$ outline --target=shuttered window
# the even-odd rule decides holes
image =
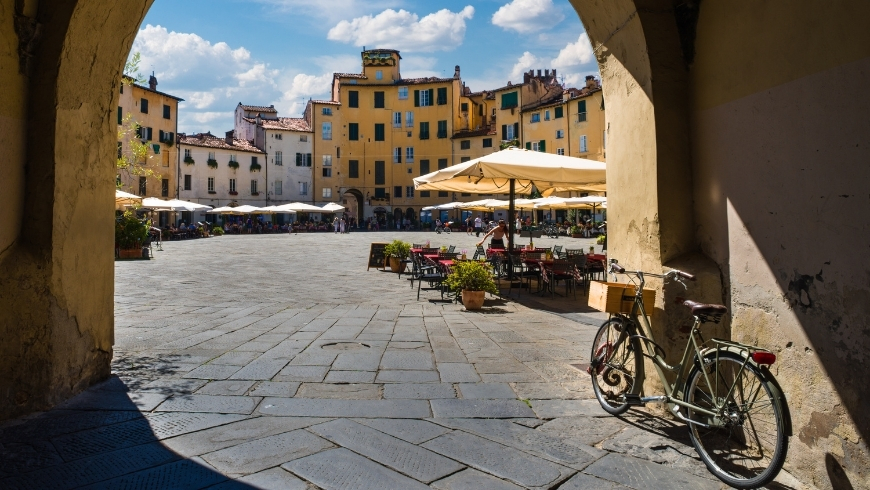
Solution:
[[[353,108],[358,108],[359,106],[359,92],[357,91],[349,91],[348,94],[348,107]]]
[[[437,91],[437,104],[440,105],[446,105],[447,103],[447,89],[446,87],[444,88],[438,88]]]
[[[375,185],[385,185],[385,161],[375,161]]]
[[[378,124],[375,124],[375,141],[385,141],[385,125],[380,123],[376,123]]]
[[[384,108],[385,106],[384,95],[385,95],[383,91],[378,91],[374,92],[374,108]]]
[[[358,123],[348,123],[348,139],[351,141],[358,141],[359,137],[359,130]]]
[[[350,160],[349,163],[348,170],[349,174],[349,178],[359,178],[359,164],[358,160]]]
[[[510,93],[502,94],[501,99],[501,109],[507,109],[519,106],[518,105],[518,92],[512,92]]]

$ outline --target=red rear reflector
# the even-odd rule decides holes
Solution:
[[[776,360],[776,355],[772,353],[766,352],[754,352],[751,356],[756,363],[761,364],[772,365]]]

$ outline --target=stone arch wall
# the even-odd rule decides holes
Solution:
[[[676,3],[671,0],[570,0],[587,30],[601,70],[607,113],[610,254],[627,264],[653,271],[673,266],[699,273],[700,280],[693,297],[726,303],[735,313],[719,334],[776,347],[783,361],[776,372],[791,399],[795,435],[787,466],[803,483],[824,487],[867,488],[870,453],[867,448],[868,358],[868,237],[866,186],[870,156],[870,94],[870,32],[860,22],[870,17],[870,4],[856,0],[771,0],[760,5],[750,0],[710,0]],[[127,0],[122,7],[109,0],[5,0],[0,3],[0,143],[6,152],[0,195],[0,419],[50,407],[108,375],[112,344],[113,270],[110,251],[114,138],[113,109],[117,104],[118,74],[151,0]],[[666,292],[658,304],[657,333],[675,345],[675,326],[687,320],[672,308],[660,309],[671,293]],[[801,231],[825,237],[818,245],[807,241]]]

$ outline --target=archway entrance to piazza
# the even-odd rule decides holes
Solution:
[[[356,219],[357,223],[361,225],[364,221],[363,217],[364,215],[364,197],[361,191],[354,189],[347,189],[342,195],[343,205],[346,206],[346,211],[348,215],[353,217]]]
[[[724,334],[776,347],[787,368],[779,371],[786,393],[803,400],[792,412],[795,429],[791,468],[803,482],[828,487],[832,478],[817,463],[833,457],[852,481],[870,466],[865,441],[870,439],[870,421],[865,417],[869,369],[863,325],[870,323],[866,283],[870,271],[861,248],[844,245],[867,242],[866,229],[856,227],[870,211],[857,182],[866,182],[868,85],[870,69],[870,34],[860,22],[870,15],[867,3],[839,0],[820,17],[817,2],[775,0],[760,7],[756,2],[675,2],[664,0],[619,0],[596,2],[574,0],[599,64],[607,107],[608,215],[610,255],[634,267],[657,271],[670,266],[695,271],[699,277],[697,300],[729,304],[734,312]],[[108,375],[113,343],[112,180],[116,138],[111,115],[116,107],[120,70],[151,0],[133,0],[118,10],[110,0],[43,0],[0,11],[4,27],[19,47],[0,53],[4,71],[0,126],[9,164],[0,186],[0,300],[0,419],[51,407]],[[658,333],[685,319],[665,308],[655,319]],[[795,208],[793,202],[807,202],[807,196],[821,196],[817,207]],[[822,243],[806,240],[807,229],[826,237]],[[812,32],[812,41],[796,45],[793,38]],[[825,140],[825,152],[811,145]]]

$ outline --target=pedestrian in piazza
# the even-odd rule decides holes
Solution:
[[[466,231],[467,235],[471,236],[473,232],[472,219],[470,215],[466,218],[465,222],[466,226]]]
[[[481,216],[479,215],[475,218],[474,223],[474,230],[476,234],[476,237],[480,237],[480,234],[482,230],[482,223]]]
[[[339,219],[336,215],[332,224],[334,229],[334,233],[339,233]]]
[[[339,229],[341,234],[347,233],[346,232],[346,222],[344,218],[341,218],[340,222],[339,223]]]

